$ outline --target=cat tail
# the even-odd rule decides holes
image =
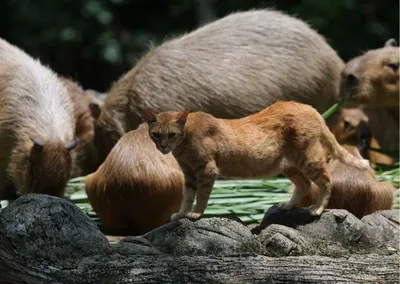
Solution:
[[[347,165],[355,167],[359,169],[370,169],[370,164],[369,160],[356,157],[352,155],[344,148],[338,143],[335,137],[328,128],[325,123],[322,126],[322,132],[323,136],[320,142],[328,149],[330,154],[335,158]]]

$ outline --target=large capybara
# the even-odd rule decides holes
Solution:
[[[384,47],[368,51],[362,55],[353,59],[348,62],[343,70],[340,88],[340,96],[345,99],[345,106],[350,107],[363,105],[363,110],[369,118],[369,124],[373,135],[384,149],[394,150],[399,148],[399,71],[400,48],[396,46],[396,42],[393,38],[385,43]]]
[[[220,118],[237,118],[246,116],[259,111],[279,100],[293,100],[312,105],[321,113],[338,101],[340,74],[344,64],[325,39],[304,22],[278,11],[266,10],[253,10],[234,13],[180,37],[169,40],[157,47],[152,48],[134,67],[114,84],[109,92],[99,119],[96,124],[95,144],[99,152],[100,161],[103,161],[112,148],[123,134],[136,128],[142,121],[142,111],[147,108],[159,112],[189,108],[193,111],[203,111]]]
[[[97,159],[97,151],[94,144],[94,135],[95,123],[100,110],[96,110],[103,105],[103,101],[94,95],[92,90],[86,91],[76,82],[68,78],[60,76],[60,78],[66,88],[74,106],[74,113],[76,121],[75,130],[75,136],[79,139],[79,143],[75,149],[76,155],[71,171],[71,177],[83,176],[93,172],[97,169],[98,165]]]
[[[326,209],[345,209],[354,215],[359,218],[377,211],[391,209],[393,204],[395,188],[390,182],[379,182],[376,180],[375,173],[372,169],[370,171],[360,170],[354,167],[345,164],[335,159],[328,161],[328,170],[332,177],[332,186],[330,198]],[[318,187],[314,184],[312,184],[308,194],[303,197],[299,204],[300,207],[306,207],[315,203],[318,197]],[[361,156],[355,147],[350,147],[345,145],[344,147],[353,155],[360,158]]]
[[[86,192],[93,209],[101,220],[107,233],[116,234],[129,234],[133,235],[142,234],[163,224],[168,222],[171,214],[178,210],[182,199],[184,179],[183,174],[177,162],[171,154],[165,156],[159,152],[149,137],[147,124],[141,124],[138,129],[128,132],[121,138],[95,173],[88,175],[85,179]]]
[[[369,119],[361,108],[342,108],[338,114],[338,118],[335,124],[331,129],[337,140],[341,144],[345,144],[350,147],[361,150],[360,154],[371,162],[371,166],[375,168],[376,163],[390,165],[394,163],[394,159],[389,156],[370,149],[372,148],[377,149],[381,148],[378,142],[372,134],[369,124]],[[359,144],[364,138],[365,142],[362,146],[362,150],[360,149]]]
[[[41,64],[39,60],[35,60],[20,49],[10,44],[4,40],[0,38],[0,178],[0,199],[13,197],[16,190],[22,193],[44,193],[56,196],[63,197],[66,183],[70,176],[70,172],[73,159],[73,149],[78,144],[78,139],[74,137],[75,127],[75,121],[73,105],[66,89],[55,73]]]

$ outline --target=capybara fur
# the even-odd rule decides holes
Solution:
[[[395,188],[390,182],[378,182],[372,169],[370,171],[360,170],[354,167],[345,164],[335,159],[331,159],[328,163],[328,170],[332,177],[332,188],[330,198],[326,209],[345,209],[354,215],[359,218],[377,211],[391,209],[393,204]],[[314,204],[318,196],[318,187],[314,184],[312,184],[308,194],[304,196],[300,202],[299,206],[304,207]],[[347,150],[356,157],[361,157],[356,147],[344,145]]]
[[[339,112],[338,118],[335,125],[330,129],[340,144],[345,144],[349,146],[353,146],[356,150],[359,144],[364,139],[366,144],[361,151],[362,156],[370,161],[372,167],[375,167],[376,163],[390,165],[394,163],[394,159],[389,156],[370,149],[371,148],[379,149],[381,148],[377,140],[372,135],[371,130],[368,124],[369,123],[369,119],[365,113],[359,108],[342,108]]]
[[[0,38],[0,180],[0,199],[7,198],[16,192],[23,193],[43,193],[63,197],[66,183],[69,178],[73,157],[73,149],[79,141],[74,137],[75,127],[75,119],[73,111],[73,105],[66,89],[55,73],[41,64],[39,60],[35,60],[20,49]]]
[[[88,175],[85,179],[86,191],[91,205],[103,224],[106,233],[124,235],[129,234],[133,235],[142,234],[168,222],[171,214],[178,210],[182,199],[184,179],[183,174],[177,162],[171,154],[165,156],[159,152],[149,137],[147,124],[143,124],[137,129],[125,134],[114,147],[104,162],[95,173]]]
[[[328,44],[325,39],[304,22],[278,11],[266,10],[253,10],[234,13],[180,37],[169,40],[158,46],[151,49],[133,68],[119,79],[109,90],[101,115],[96,124],[96,146],[99,150],[100,161],[103,160],[118,140],[125,132],[135,129],[142,121],[142,111],[148,108],[157,113],[165,111],[178,110],[189,108],[193,111],[203,111],[220,118],[239,118],[255,113],[280,100],[293,100],[312,105],[321,113],[338,101],[340,73],[345,64]]]
[[[92,91],[85,91],[77,82],[65,77],[60,76],[60,78],[67,90],[73,104],[76,122],[75,129],[75,136],[79,139],[79,143],[75,149],[76,155],[71,172],[71,177],[83,176],[93,172],[97,169],[98,165],[97,158],[97,151],[94,144],[94,136],[95,122],[98,114],[94,112],[96,108],[100,108],[103,103],[102,101],[91,94]]]

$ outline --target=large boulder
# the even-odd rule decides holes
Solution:
[[[95,223],[76,206],[70,202],[64,199],[47,195],[39,194],[27,194],[17,199],[1,211],[0,220],[4,227],[6,236],[11,242],[20,259],[35,266],[46,265],[67,268],[74,268],[83,257],[108,251],[109,249],[109,244],[106,238],[97,227]]]
[[[400,215],[398,210],[390,210],[382,211],[366,216],[361,220],[357,218],[346,210],[335,210],[337,209],[326,210],[320,217],[313,217],[306,213],[308,210],[300,208],[294,210],[286,211],[280,209],[276,206],[272,206],[266,213],[262,222],[259,226],[252,229],[252,232],[259,235],[263,248],[266,249],[265,254],[273,256],[300,255],[314,254],[330,256],[334,257],[345,256],[352,254],[366,254],[370,253],[385,254],[389,254],[400,251]]]

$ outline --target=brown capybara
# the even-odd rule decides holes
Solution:
[[[397,150],[399,146],[399,68],[400,48],[397,48],[395,39],[390,39],[385,43],[384,47],[371,50],[358,57],[351,60],[347,63],[341,75],[340,92],[340,96],[345,99],[345,107],[363,106],[363,110],[369,118],[369,125],[373,135],[380,144],[382,148],[390,150]]]
[[[396,41],[393,39],[389,39],[382,48],[371,50],[362,55],[351,60],[347,63],[342,73],[342,78],[340,86],[340,95],[348,101],[348,104],[362,104],[367,106],[378,107],[388,109],[398,123],[399,117],[399,66],[400,48],[396,46]]]
[[[246,116],[259,111],[279,100],[293,100],[312,105],[321,113],[338,101],[340,73],[345,64],[327,43],[324,38],[303,21],[278,11],[266,10],[253,10],[234,13],[180,37],[169,40],[157,47],[152,48],[135,66],[115,83],[109,91],[99,119],[96,124],[95,144],[99,152],[100,162],[104,159],[121,136],[128,131],[135,129],[142,121],[142,111],[148,108],[158,113],[163,111],[178,110],[189,108],[193,111],[203,111],[220,118],[237,118]]]
[[[104,162],[96,171],[85,178],[86,192],[91,205],[102,222],[106,233],[124,235],[129,234],[133,235],[142,234],[168,222],[171,214],[178,210],[182,199],[184,179],[183,174],[177,162],[171,154],[165,156],[159,152],[149,137],[147,124],[143,124],[137,129],[125,134],[114,147]]]
[[[394,163],[394,160],[389,156],[370,149],[371,148],[380,149],[380,146],[377,140],[373,137],[368,123],[369,119],[363,111],[359,108],[342,108],[339,112],[338,118],[335,125],[330,129],[340,144],[345,144],[349,146],[353,146],[353,148],[361,150],[360,147],[357,147],[362,139],[365,139],[368,145],[364,145],[361,154],[364,158],[370,160],[372,167],[375,167],[376,163],[390,165]]]
[[[41,64],[39,60],[35,60],[20,49],[0,38],[0,165],[0,199],[7,198],[13,195],[17,191],[24,193],[43,193],[61,197],[64,195],[65,186],[70,176],[70,172],[73,160],[73,149],[78,144],[78,139],[74,137],[75,127],[75,119],[73,111],[73,105],[66,89],[55,73]]]
[[[86,91],[76,82],[68,78],[60,76],[62,82],[66,88],[74,106],[74,113],[76,121],[75,130],[75,136],[79,139],[79,143],[75,149],[76,155],[71,171],[71,177],[83,176],[93,172],[97,169],[98,165],[97,158],[97,151],[94,144],[94,136],[95,122],[100,111],[96,109],[102,107],[103,102],[92,94],[93,91]]]
[[[359,218],[377,211],[391,209],[393,204],[395,188],[390,182],[378,182],[372,169],[370,171],[360,170],[354,167],[345,164],[335,159],[331,159],[328,163],[328,170],[332,177],[332,184],[331,195],[328,204],[327,209],[345,209],[354,215]],[[308,194],[303,197],[298,205],[301,207],[306,207],[314,204],[318,196],[318,187],[314,184],[312,184]],[[361,156],[355,147],[344,145],[345,148],[354,156],[361,158]]]

